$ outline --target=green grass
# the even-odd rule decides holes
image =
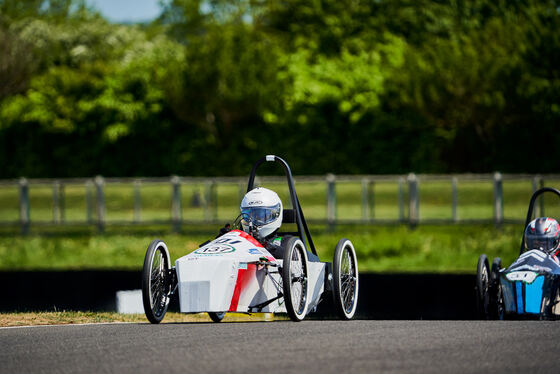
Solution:
[[[413,230],[405,226],[338,226],[332,233],[319,226],[310,227],[321,260],[331,262],[336,242],[343,237],[351,239],[357,251],[360,271],[387,272],[450,272],[473,273],[479,254],[485,253],[491,258],[499,255],[507,265],[517,256],[523,227],[516,225],[506,225],[501,229],[480,225],[458,226],[420,226]],[[163,233],[149,233],[139,228],[136,233],[124,233],[114,229],[105,235],[90,233],[78,233],[71,236],[61,235],[0,236],[0,270],[6,270],[127,269],[138,270],[142,268],[145,251],[150,241],[157,237],[166,241],[174,260],[196,249],[200,243],[214,237],[217,227],[206,226],[201,229],[181,234]]]
[[[0,313],[0,327],[25,326],[69,324],[102,323],[149,323],[144,314],[122,314],[110,312],[61,311],[57,312],[46,312]],[[238,313],[227,313],[222,322],[222,323],[233,322],[262,322],[266,321],[285,320],[286,317],[275,315],[271,313],[254,313],[250,315]],[[189,314],[185,314],[174,312],[167,312],[162,323],[213,323],[207,313]]]

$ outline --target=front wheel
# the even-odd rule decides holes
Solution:
[[[292,321],[297,322],[303,320],[307,312],[307,302],[309,285],[308,278],[308,264],[306,251],[303,243],[298,237],[291,237],[286,244],[282,268],[283,291],[286,309]]]
[[[488,260],[486,255],[482,254],[479,258],[477,265],[476,284],[476,292],[477,308],[478,318],[487,320],[490,317],[489,312],[490,301],[489,294],[489,269]]]
[[[156,324],[161,322],[168,308],[172,286],[172,276],[170,270],[170,259],[169,252],[166,245],[163,241],[156,239],[150,243],[147,250],[144,263],[142,275],[142,292],[144,309],[146,316],[150,322]]]
[[[341,239],[336,246],[333,263],[333,294],[335,307],[338,315],[341,319],[347,320],[352,319],[356,311],[357,306],[359,281],[357,259],[354,247],[350,240],[346,239]]]

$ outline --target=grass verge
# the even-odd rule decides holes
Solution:
[[[333,232],[319,226],[310,228],[321,261],[331,262],[336,242],[343,237],[351,239],[356,247],[360,272],[431,272],[474,273],[479,254],[486,253],[490,258],[500,256],[506,266],[518,256],[523,227],[519,225],[505,225],[499,228],[489,225],[458,225],[426,226],[411,229],[406,226],[337,226]],[[155,238],[163,239],[167,244],[173,260],[191,252],[202,242],[215,237],[217,227],[212,230],[187,232],[179,234],[142,230],[131,233],[115,231],[102,235],[91,233],[80,233],[69,236],[63,235],[0,236],[0,271],[25,270],[58,270],[113,269],[141,270],[147,245]]]
[[[0,327],[47,325],[83,324],[88,323],[114,323],[118,322],[137,323],[149,323],[144,314],[122,314],[110,312],[90,312],[68,311],[62,311],[60,312],[46,312],[4,313],[0,313]],[[270,313],[260,313],[248,315],[237,313],[228,313],[224,318],[223,323],[230,322],[248,322],[271,321],[283,318]],[[168,312],[165,317],[162,323],[179,323],[212,322],[206,313],[192,314],[185,314],[173,312]]]

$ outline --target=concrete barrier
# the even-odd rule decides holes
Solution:
[[[356,318],[371,319],[442,319],[463,320],[476,318],[474,285],[475,281],[475,275],[434,274],[411,274],[407,273],[395,274],[386,274],[366,273],[360,275],[358,307],[356,313]],[[318,315],[332,317],[332,301],[329,297],[319,306]]]
[[[360,275],[360,285],[357,318],[379,319],[475,319],[474,275],[430,274],[386,274],[366,273]],[[79,310],[86,311],[117,311],[116,295],[118,291],[141,289],[141,271],[131,271],[87,270],[89,271],[34,271],[0,272],[0,284],[2,284],[2,296],[0,300],[0,312],[27,311]],[[315,314],[315,318],[333,318],[331,295],[325,295],[325,299]],[[169,310],[178,310],[177,301],[172,299]]]

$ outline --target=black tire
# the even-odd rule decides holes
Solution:
[[[150,243],[147,250],[144,263],[142,275],[142,289],[143,303],[146,316],[150,322],[155,324],[160,323],[167,311],[170,299],[171,288],[173,283],[170,274],[170,258],[168,249],[163,241],[156,239]]]
[[[495,257],[492,263],[490,275],[489,294],[490,299],[489,312],[490,319],[497,320],[504,320],[505,307],[502,288],[501,286],[500,279],[501,259]]]
[[[489,315],[489,306],[490,302],[489,297],[489,269],[488,260],[486,255],[482,254],[478,259],[476,279],[476,290],[477,310],[478,318],[487,320],[490,316]]]
[[[308,267],[307,254],[303,242],[297,237],[292,237],[287,241],[283,261],[282,269],[283,289],[284,299],[287,312],[292,321],[298,322],[304,319],[307,313],[309,288],[308,275]]]
[[[218,323],[222,321],[225,316],[226,313],[224,312],[208,312],[208,314],[212,321]]]
[[[339,317],[344,320],[349,320],[353,318],[357,308],[359,279],[357,260],[355,250],[350,240],[346,239],[341,239],[338,243],[335,250],[333,264],[333,295],[335,308]]]

